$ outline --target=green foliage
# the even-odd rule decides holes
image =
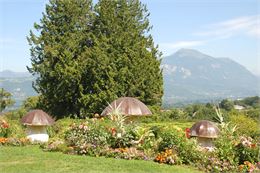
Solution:
[[[237,165],[232,165],[230,161],[228,160],[222,160],[214,153],[204,153],[204,158],[199,162],[194,164],[198,167],[198,168],[205,171],[206,172],[237,172]]]
[[[52,139],[53,138],[64,139],[65,135],[65,132],[69,130],[70,126],[75,123],[79,123],[84,122],[84,120],[68,118],[62,118],[64,119],[60,119],[56,121],[55,122],[52,126],[47,127],[48,133]]]
[[[235,100],[234,103],[239,105],[247,107],[260,108],[260,97],[258,96],[254,96],[256,97],[248,97],[241,100]]]
[[[233,109],[234,105],[233,101],[232,101],[228,99],[225,99],[221,101],[219,106],[221,107],[219,108],[226,109],[224,110],[229,111]]]
[[[38,77],[34,86],[37,92],[41,94],[39,101],[42,106],[52,114],[60,118],[64,116],[75,115],[78,117],[84,117],[94,113],[100,113],[108,101],[111,101],[118,97],[125,96],[129,96],[136,97],[148,105],[161,105],[161,98],[163,93],[162,82],[162,72],[160,69],[160,54],[157,47],[154,46],[153,40],[149,32],[151,28],[149,24],[147,8],[138,1],[118,0],[100,0],[93,8],[91,0],[80,0],[76,1],[72,0],[63,1],[57,0],[51,0],[46,6],[45,12],[39,24],[35,24],[36,34],[31,31],[28,40],[31,47],[31,57],[32,67],[28,68],[30,72]]]
[[[22,107],[27,111],[29,111],[34,109],[38,109],[40,108],[39,101],[39,96],[32,96],[30,97],[29,97],[23,102]]]
[[[5,108],[14,104],[15,103],[11,98],[12,94],[7,91],[3,89],[5,88],[1,88],[0,91],[0,112],[2,112]]]
[[[106,148],[108,144],[109,133],[106,131],[105,127],[94,121],[90,122],[86,121],[85,123],[77,124],[73,124],[70,129],[66,132],[65,139],[67,143],[69,146],[73,146],[75,151],[79,154],[85,154],[94,156],[99,155],[100,155],[102,149]]]
[[[26,173],[31,172],[44,173],[48,172],[55,173],[69,173],[73,172],[82,173],[88,172],[103,173],[142,173],[146,172],[153,173],[170,173],[174,172],[183,173],[198,173],[201,172],[191,167],[183,165],[177,166],[176,165],[172,166],[162,165],[147,161],[141,160],[132,160],[114,159],[110,159],[103,157],[93,157],[87,156],[81,157],[77,157],[73,155],[67,155],[60,153],[56,153],[44,152],[37,146],[15,147],[10,147],[0,147],[0,160],[1,168],[1,172],[10,173]],[[14,164],[16,166],[9,166]]]
[[[3,117],[0,117],[0,137],[3,137],[8,138],[6,137],[20,138],[25,137],[25,129],[18,120],[11,120],[5,117],[6,116],[1,116]]]
[[[202,120],[209,120],[213,121],[216,119],[214,119],[216,115],[215,112],[215,108],[213,106],[209,106],[209,104],[204,105],[202,104],[193,104],[195,105],[190,105],[184,108],[184,112],[188,115],[185,116],[190,119],[200,120],[204,119]]]
[[[258,146],[257,141],[252,139],[252,138],[244,136],[241,136],[240,138],[240,142],[236,147],[236,154],[239,159],[239,164],[243,164],[244,162],[248,161],[252,163],[258,163],[260,161],[259,154],[260,147]]]
[[[253,137],[258,135],[259,133],[259,126],[257,122],[253,119],[249,117],[248,117],[241,112],[233,112],[230,116],[229,118],[231,123],[232,124],[237,126],[237,130],[236,132],[240,135],[245,135]]]
[[[5,138],[9,136],[10,132],[9,124],[6,120],[2,119],[0,119],[0,137],[5,137]]]
[[[250,108],[252,109],[247,109],[245,112],[248,117],[252,118],[257,121],[259,122],[260,112],[260,108]]]
[[[228,161],[233,165],[236,165],[238,162],[238,158],[236,156],[235,148],[236,138],[232,135],[234,134],[230,134],[228,131],[222,130],[222,131],[218,138],[214,141],[216,148],[215,154],[216,153],[218,158],[223,161],[227,160]]]
[[[174,149],[177,153],[177,154],[180,159],[182,163],[189,164],[195,163],[199,161],[202,157],[201,152],[197,149],[195,141],[187,139],[184,133],[184,131],[176,130],[173,130],[169,131],[165,131],[160,134],[160,136],[162,139],[159,145],[159,151],[163,151],[168,148],[169,149]]]

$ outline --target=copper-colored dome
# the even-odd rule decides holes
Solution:
[[[201,120],[203,121],[200,121],[196,123],[191,127],[190,131],[190,135],[192,136],[208,138],[217,138],[219,134],[219,132],[220,132],[218,128],[213,122],[205,120]]]
[[[148,107],[143,103],[137,99],[136,98],[128,97],[121,97],[114,101],[108,106],[105,108],[101,114],[103,116],[110,114],[113,110],[118,109],[119,109],[122,114],[125,115],[150,115],[152,114]]]
[[[21,122],[22,123],[25,125],[42,126],[48,125],[52,125],[54,123],[54,119],[48,115],[48,114],[41,110],[33,110],[31,111],[24,116],[22,117]]]

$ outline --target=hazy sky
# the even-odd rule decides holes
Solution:
[[[260,75],[260,20],[260,0],[142,0],[147,6],[151,14],[150,18],[150,22],[153,26],[152,34],[156,43],[165,56],[173,53],[180,48],[191,48],[196,49],[202,52],[215,57],[228,57],[247,67],[251,71]],[[26,38],[29,32],[33,27],[33,22],[39,22],[45,7],[47,0],[0,0],[0,71],[7,69],[15,71],[26,71],[26,65],[30,65],[30,53]]]

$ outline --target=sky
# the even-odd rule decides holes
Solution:
[[[243,65],[252,72],[260,76],[260,0],[141,0],[147,7],[150,14],[150,23],[153,27],[151,33],[154,39],[154,42],[158,45],[164,56],[170,55],[182,48],[188,48],[195,49],[214,57],[228,57]],[[26,37],[33,26],[34,22],[38,23],[45,9],[45,5],[49,0],[0,0],[0,71],[7,69],[20,72],[26,71],[26,66],[30,66],[30,50]]]

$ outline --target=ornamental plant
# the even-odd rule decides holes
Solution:
[[[9,126],[8,122],[2,119],[2,121],[0,118],[0,137],[6,137],[4,138],[8,137],[11,132]]]
[[[212,153],[204,153],[204,157],[200,162],[196,163],[195,162],[195,166],[202,170],[206,172],[237,172],[237,168],[236,165],[232,165],[230,161],[228,160],[222,160],[219,158],[218,158],[216,154]]]
[[[159,151],[165,151],[165,149],[172,149],[177,152],[178,157],[179,155],[180,161],[180,162],[186,164],[190,164],[198,162],[202,158],[201,153],[196,146],[197,146],[194,140],[187,139],[184,131],[176,129],[177,130],[172,129],[171,131],[165,131],[160,134],[161,140],[160,144],[159,145]]]
[[[145,152],[134,147],[130,147],[128,148],[115,148],[117,149],[110,148],[106,150],[105,149],[101,156],[110,157],[123,159],[130,160],[134,159],[137,160],[151,160],[151,158],[144,153]]]
[[[133,144],[134,139],[135,141],[135,135],[133,131],[134,127],[130,126],[132,125],[127,125],[125,121],[126,121],[127,117],[126,116],[122,114],[120,109],[121,103],[116,107],[114,108],[113,106],[109,104],[109,108],[110,107],[112,111],[108,114],[109,121],[111,126],[109,130],[110,134],[109,141],[111,147],[114,148],[118,148],[131,147]]]
[[[28,145],[30,144],[30,140],[26,138],[8,138],[0,137],[0,147],[1,145],[10,146],[23,146]]]
[[[246,172],[251,173],[257,170],[259,171],[259,169],[257,168],[258,167],[248,161],[245,161],[244,163],[239,166],[239,171],[242,172]]]
[[[72,124],[70,128],[66,133],[65,136],[65,140],[68,145],[68,146],[72,146],[77,154],[86,155],[90,155],[95,156],[99,155],[102,151],[102,149],[107,147],[108,145],[107,141],[108,141],[109,136],[110,136],[104,126],[101,126],[97,119],[92,119],[83,123],[75,124],[77,123]]]
[[[164,149],[166,150],[161,152],[155,157],[154,161],[156,162],[170,164],[170,165],[179,164],[181,163],[181,161],[177,155],[177,152],[175,150],[171,149]]]
[[[240,139],[240,143],[235,147],[236,155],[239,159],[239,164],[244,164],[245,162],[256,163],[260,162],[259,155],[260,148],[257,143],[257,141],[252,139],[251,137],[241,136]]]

